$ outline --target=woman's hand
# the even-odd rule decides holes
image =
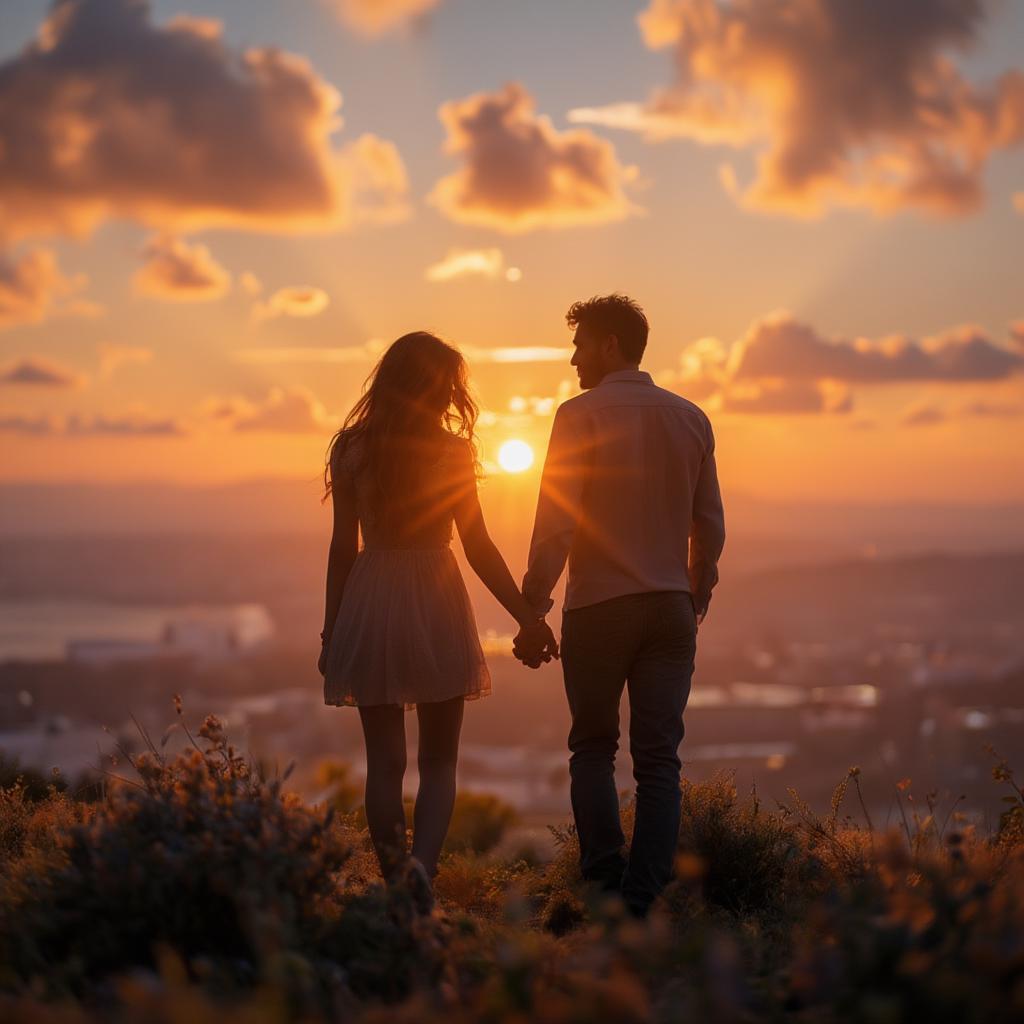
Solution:
[[[558,659],[560,655],[557,642],[549,625],[541,618],[530,624],[522,626],[513,643],[513,653],[526,667],[539,668],[540,664],[548,662],[553,658]]]
[[[327,641],[324,640],[317,665],[318,671],[322,677],[326,675],[328,645]]]

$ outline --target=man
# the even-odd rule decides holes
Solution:
[[[622,895],[632,913],[643,917],[671,877],[680,819],[679,748],[694,662],[697,626],[707,613],[725,535],[711,424],[698,406],[658,386],[639,367],[648,337],[648,321],[635,301],[617,294],[575,303],[566,316],[575,333],[573,359],[583,393],[560,406],[554,419],[522,593],[540,616],[552,607],[551,592],[569,559],[561,642],[561,658],[572,723],[569,737],[571,792],[583,877]],[[619,734],[619,702],[626,685],[630,704],[630,748],[637,787],[635,825],[628,861],[624,856],[614,766]],[[516,655],[531,668],[559,653],[552,640],[544,641],[517,639]]]

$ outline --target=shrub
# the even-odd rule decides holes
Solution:
[[[351,766],[347,762],[325,758],[318,766],[316,775],[317,783],[328,791],[327,801],[340,815],[350,815],[360,807],[362,794],[360,788],[353,779]]]
[[[494,795],[467,791],[457,793],[451,822],[444,846],[444,852],[455,853],[471,851],[480,854],[488,853],[500,843],[509,827],[519,819],[516,810]]]
[[[315,814],[281,791],[280,779],[268,783],[255,776],[226,740],[219,722],[211,716],[199,732],[209,745],[166,762],[154,748],[132,760],[141,781],[119,785],[89,819],[58,833],[58,858],[44,867],[31,858],[11,868],[0,914],[0,952],[19,978],[44,975],[50,983],[80,991],[92,979],[135,966],[153,966],[155,945],[165,944],[179,952],[189,964],[203,957],[234,966],[237,977],[247,977],[274,949],[307,947],[321,929],[322,908],[334,898],[333,876],[348,858],[349,847],[328,816]]]
[[[443,858],[435,882],[435,892],[444,907],[491,920],[499,919],[515,908],[511,905],[525,898],[525,888],[531,875],[531,866],[524,861],[514,860],[509,862],[488,860],[471,854],[459,853]]]
[[[57,768],[47,777],[38,769],[22,767],[17,758],[11,758],[0,752],[0,790],[7,790],[18,784],[21,788],[25,799],[31,801],[45,800],[52,792],[65,792],[69,786]]]
[[[719,774],[709,781],[698,783],[683,779],[679,850],[684,884],[699,878],[702,901],[736,916],[779,913],[794,899],[798,897],[813,864],[808,862],[795,831],[789,824],[784,813],[765,811],[755,793],[745,800],[739,799],[732,774]]]

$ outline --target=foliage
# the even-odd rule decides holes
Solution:
[[[5,965],[8,983],[40,979],[47,992],[84,994],[108,976],[134,969],[154,969],[161,947],[173,950],[188,966],[190,977],[203,978],[216,988],[247,986],[287,953],[316,958],[330,952],[343,964],[355,956],[346,935],[367,933],[367,921],[378,918],[358,906],[362,894],[345,889],[342,873],[352,853],[353,837],[327,813],[311,809],[281,790],[283,779],[268,781],[257,775],[227,741],[219,720],[208,716],[191,751],[168,762],[154,746],[130,760],[140,781],[124,780],[94,813],[71,821],[63,796],[54,792],[47,807],[54,839],[47,845],[28,841],[35,819],[26,816],[24,795],[18,786],[3,793],[6,846],[16,857],[5,872],[0,913],[0,962]],[[392,924],[383,941],[409,945],[409,914]],[[349,964],[367,992],[373,986],[360,963]],[[385,978],[385,995],[397,989],[395,979]]]
[[[795,793],[775,810],[737,792],[731,775],[684,785],[676,878],[647,922],[633,921],[619,902],[581,883],[574,829],[553,828],[557,850],[546,864],[480,852],[509,824],[499,803],[472,797],[464,849],[444,856],[436,883],[438,907],[431,916],[417,914],[411,894],[379,883],[367,835],[331,809],[306,805],[251,768],[226,741],[219,723],[208,718],[190,752],[167,762],[153,746],[131,759],[139,778],[111,785],[99,805],[86,805],[53,787],[34,800],[21,782],[0,790],[0,1006],[3,1020],[90,1024],[115,1016],[126,1024],[301,1020],[422,1024],[628,1022],[656,1020],[836,1022],[918,1020],[978,1023],[1024,1018],[1024,840],[1020,826],[1023,801],[1008,762],[999,758],[993,775],[1015,795],[994,834],[982,836],[953,806],[941,814],[931,794],[919,807],[903,782],[900,829],[875,830],[861,800],[859,823],[843,811],[860,794],[857,768],[840,781],[829,813],[819,817]],[[631,832],[633,806],[623,806],[623,831]],[[344,771],[321,781],[349,784]]]
[[[500,843],[509,827],[517,821],[516,810],[495,795],[469,791],[457,792],[452,818],[444,847],[445,853],[463,853],[471,851],[480,854],[488,853]]]

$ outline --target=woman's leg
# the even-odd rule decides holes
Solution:
[[[435,875],[439,856],[448,829],[455,800],[458,747],[464,707],[464,697],[459,697],[447,701],[417,704],[419,727],[418,763],[420,780],[415,806],[412,855],[420,861],[431,878]]]
[[[365,798],[365,809],[368,826],[384,879],[389,881],[406,861],[406,826],[402,792],[406,760],[404,709],[396,704],[359,707],[365,742],[367,767]]]

